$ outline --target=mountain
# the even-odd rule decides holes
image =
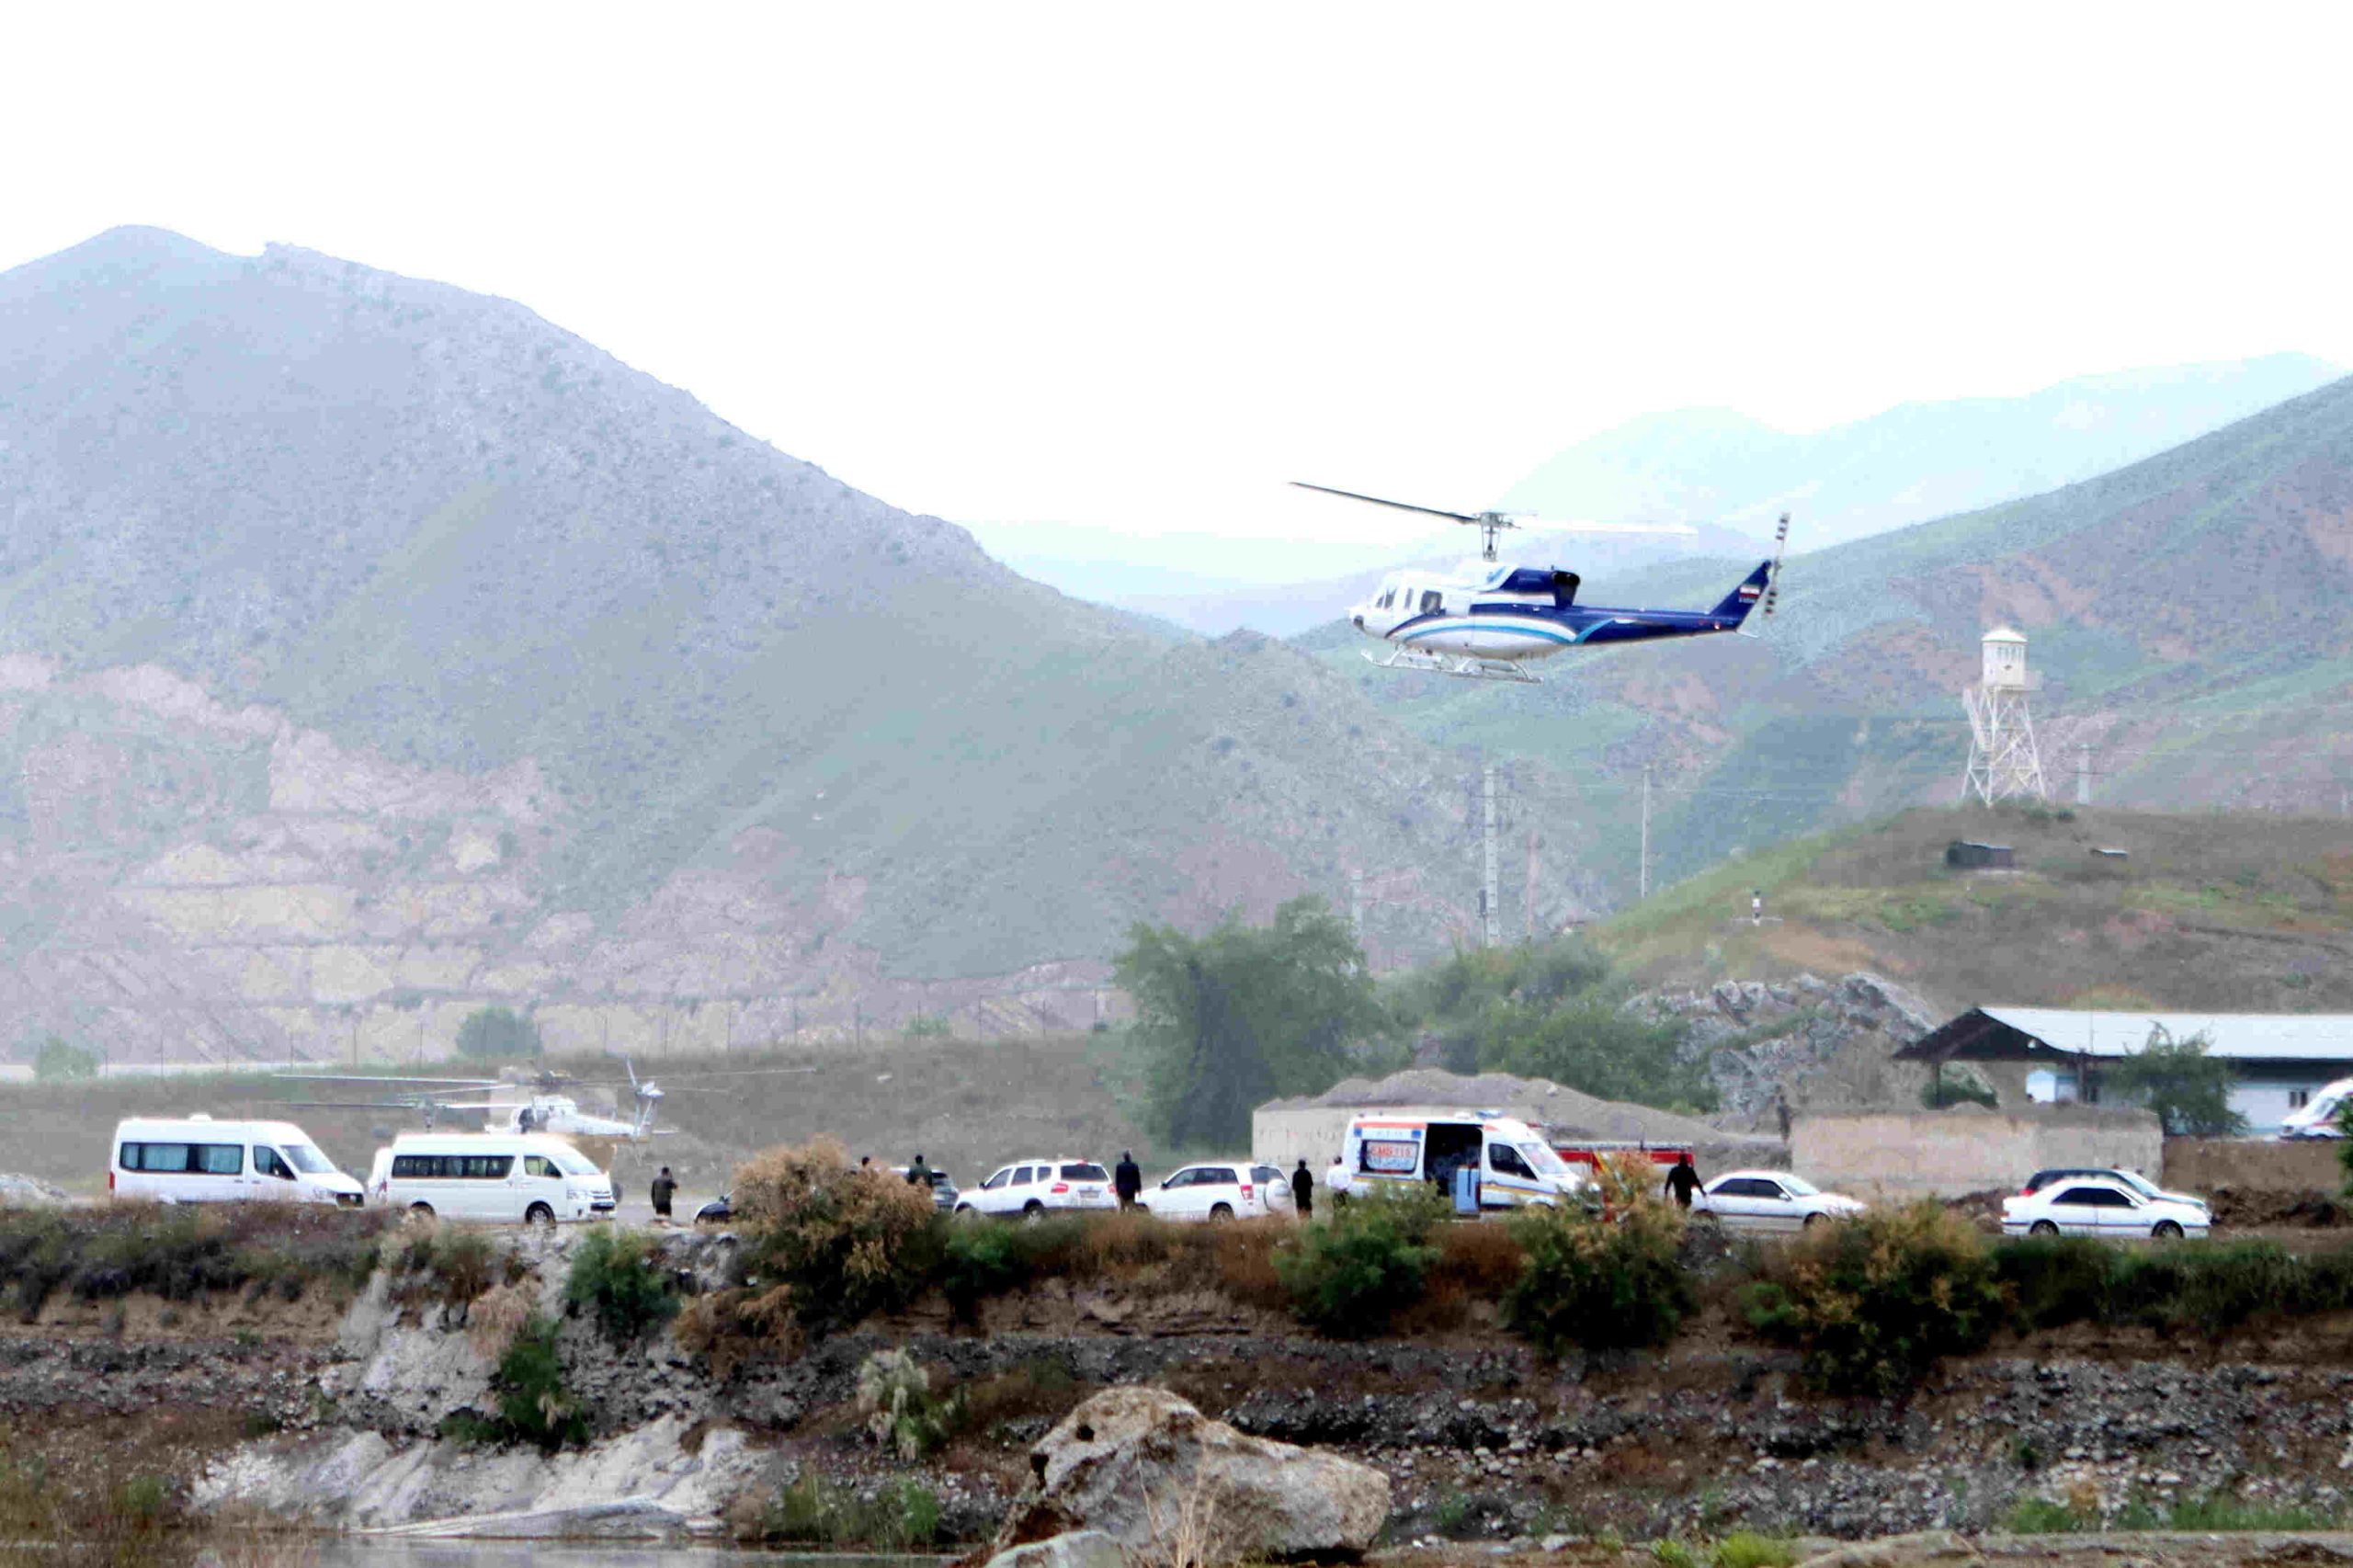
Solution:
[[[2129,464],[2323,385],[2341,374],[2340,369],[2301,353],[2077,378],[2025,396],[1903,404],[1874,416],[1809,434],[1787,434],[1730,410],[1699,409],[1647,415],[1597,435],[1553,457],[1509,490],[1500,506],[1551,516],[1643,521],[1712,520],[1765,534],[1777,513],[1790,509],[1802,519],[1802,539],[1817,548],[2053,489]]]
[[[1382,722],[1356,688],[1292,648],[1247,635],[1210,643],[1061,595],[997,565],[957,526],[901,512],[739,432],[693,401],[511,303],[282,245],[240,258],[153,230],[120,230],[0,277],[0,998],[23,1030],[58,1027],[148,1055],[438,1054],[476,1006],[534,1006],[557,1044],[644,1051],[947,1017],[963,1032],[1097,1017],[1105,960],[1135,919],[1201,922],[1312,890],[1345,903],[1358,874],[1383,891],[1367,937],[1384,959],[1439,950],[1476,917],[1468,765]],[[1589,890],[1558,869],[1529,907],[1581,907]]]
[[[1969,744],[1957,694],[1974,677],[1982,632],[2006,622],[2029,634],[2029,663],[2048,683],[2033,699],[2047,771],[2064,800],[2081,767],[2098,802],[2179,809],[2340,813],[2353,768],[2353,379],[2343,380],[2112,473],[2047,494],[1791,558],[1779,613],[1756,636],[1552,660],[1541,687],[1493,687],[1381,675],[1360,665],[1347,628],[1334,625],[1302,640],[1424,738],[1539,762],[1569,783],[1565,796],[1529,790],[1530,807],[1578,801],[1593,817],[1584,856],[1624,897],[1634,892],[1644,770],[1650,774],[1654,886],[1806,831],[1914,804],[1954,801]],[[1704,604],[1735,578],[1742,562],[1674,563],[1587,584],[1586,597],[1615,604]]]

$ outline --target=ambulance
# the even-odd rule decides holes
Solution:
[[[1327,1175],[1327,1183],[1338,1197],[1367,1195],[1383,1188],[1428,1182],[1451,1196],[1467,1184],[1474,1185],[1478,1208],[1491,1211],[1526,1206],[1552,1207],[1582,1191],[1586,1177],[1559,1156],[1540,1131],[1524,1121],[1486,1112],[1386,1110],[1356,1114],[1347,1125],[1338,1163]]]

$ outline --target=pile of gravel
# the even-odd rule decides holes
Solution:
[[[1636,1104],[1606,1100],[1550,1081],[1491,1073],[1472,1076],[1415,1067],[1376,1080],[1358,1078],[1345,1080],[1320,1096],[1278,1102],[1276,1108],[1328,1108],[1440,1107],[1490,1110],[1542,1127],[1554,1138],[1692,1144],[1722,1162],[1729,1157],[1777,1165],[1782,1146],[1777,1139],[1730,1133],[1701,1119]]]

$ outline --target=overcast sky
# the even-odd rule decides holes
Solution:
[[[1805,429],[1913,399],[2022,392],[2082,372],[2299,349],[2353,364],[2345,96],[2353,9],[2340,6],[18,6],[0,51],[0,268],[129,222],[162,225],[237,253],[276,239],[512,298],[703,400],[749,430],[897,505],[949,517],[1371,538],[1419,535],[1412,520],[1281,489],[1293,476],[1464,506],[1486,503],[1556,449],[1638,413],[1713,403]]]

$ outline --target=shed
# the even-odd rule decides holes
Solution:
[[[1965,869],[2015,868],[2015,854],[2013,846],[1957,839],[1949,844],[1944,860],[1948,868]]]

